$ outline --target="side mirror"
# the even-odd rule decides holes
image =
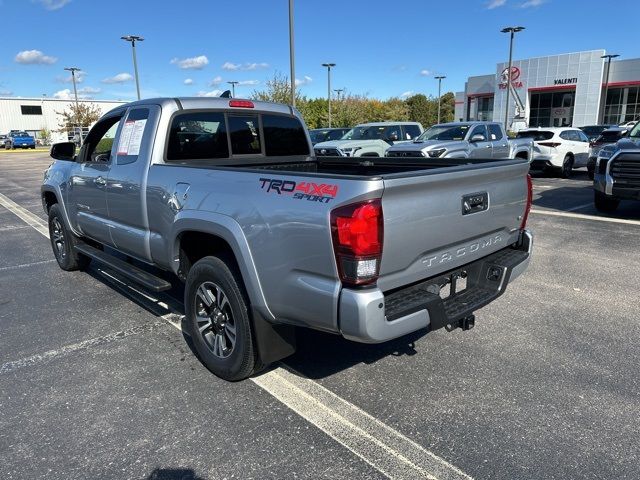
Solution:
[[[50,152],[50,156],[57,160],[70,161],[74,161],[76,147],[75,143],[71,142],[60,142],[62,143],[57,143],[52,146]]]
[[[471,138],[470,142],[474,143],[478,142],[482,142],[486,141],[486,139],[484,135],[480,134],[474,134]]]

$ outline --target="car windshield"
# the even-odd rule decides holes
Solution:
[[[310,131],[310,135],[312,142],[317,143],[324,141],[327,136],[328,132],[326,131]]]
[[[340,140],[351,140],[374,139],[382,139],[385,126],[364,126],[366,127],[358,126],[360,127],[355,127],[347,132]]]
[[[447,126],[442,125],[431,127],[415,139],[418,140],[463,140],[468,132],[470,125],[465,125]]]
[[[621,137],[624,133],[624,131],[603,131],[600,135],[596,140],[596,142],[612,143],[615,142],[621,138]]]
[[[601,132],[607,128],[607,126],[585,126],[587,127],[582,127],[581,130],[588,136],[595,136],[601,133]]]
[[[536,141],[548,140],[552,138],[555,133],[548,131],[528,130],[530,131],[519,131],[517,134],[517,138],[532,138]]]
[[[640,138],[640,123],[637,123],[631,130],[629,134],[629,137],[636,138]]]
[[[12,136],[17,137],[28,137],[29,135],[25,132],[16,132],[12,134]]]

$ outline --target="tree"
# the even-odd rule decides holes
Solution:
[[[69,105],[68,109],[62,112],[55,112],[63,118],[59,125],[60,131],[65,132],[72,130],[76,127],[89,127],[99,119],[102,115],[102,111],[97,105],[89,103],[80,103],[77,105],[73,103]]]
[[[42,128],[39,133],[39,137],[41,140],[43,145],[49,145],[51,142],[51,132],[50,130],[46,128]]]
[[[291,104],[291,88],[289,80],[289,77],[279,72],[275,72],[273,77],[266,82],[266,89],[262,91],[254,90],[250,97],[255,100],[266,101],[288,104]],[[296,107],[305,100],[303,96],[302,97],[297,89],[295,97],[296,101]]]

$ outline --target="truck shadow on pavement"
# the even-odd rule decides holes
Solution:
[[[206,480],[205,478],[200,476],[196,474],[194,470],[190,468],[155,468],[151,473],[145,480]]]

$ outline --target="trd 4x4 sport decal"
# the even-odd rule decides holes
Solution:
[[[319,184],[311,182],[296,182],[291,180],[260,178],[261,188],[268,193],[275,193],[279,195],[291,195],[295,199],[328,203],[337,196],[339,186],[331,184]]]

